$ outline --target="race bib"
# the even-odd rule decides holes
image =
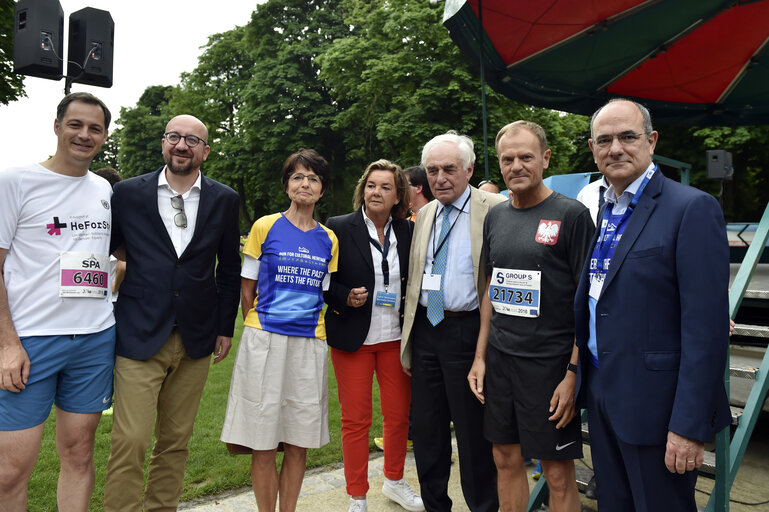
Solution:
[[[60,258],[60,272],[59,297],[80,298],[84,297],[103,298],[108,296],[108,281],[109,259],[108,255],[78,252],[62,252]]]
[[[493,308],[497,313],[528,318],[535,318],[539,316],[540,304],[540,294],[541,272],[535,271],[498,268],[494,267],[492,274],[489,290],[489,295]]]

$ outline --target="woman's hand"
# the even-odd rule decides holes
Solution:
[[[365,304],[368,297],[368,293],[365,287],[360,287],[351,289],[348,295],[346,303],[347,307],[353,307],[357,308],[362,306]]]

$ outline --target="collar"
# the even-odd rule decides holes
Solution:
[[[632,199],[640,186],[646,174],[655,165],[653,161],[642,174],[638,177],[626,188],[621,196],[628,196]],[[609,186],[604,193],[604,198],[606,202],[616,204],[619,199],[615,194],[615,190],[613,185],[609,185]],[[604,176],[604,183],[606,183]]]
[[[164,166],[159,175],[158,180],[158,188],[166,187],[169,190],[175,194],[178,194],[170,185],[167,180],[166,176],[167,166]],[[197,189],[199,192],[201,188],[202,174],[199,169],[198,171],[197,179],[189,190]],[[186,194],[181,195],[187,195]]]
[[[465,190],[452,204],[457,211],[462,212],[466,212],[469,206],[469,202],[467,199],[471,192],[469,184]],[[437,216],[442,215],[443,209],[446,207],[441,203],[439,201],[439,207],[437,211]],[[462,209],[464,205],[465,209]]]
[[[376,232],[376,228],[373,222],[366,214],[365,209],[365,204],[361,209],[364,221],[367,227],[374,229]],[[389,216],[386,224],[384,228],[385,232],[390,224],[391,224],[392,220],[392,216]]]

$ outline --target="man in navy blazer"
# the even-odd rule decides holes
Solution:
[[[575,299],[576,333],[580,356],[581,387],[579,397],[582,407],[587,406],[599,505],[602,511],[695,511],[694,487],[704,451],[704,444],[731,421],[723,379],[728,342],[728,246],[722,212],[712,196],[664,177],[651,160],[658,135],[652,128],[649,112],[639,104],[625,100],[613,100],[592,115],[590,144],[597,166],[610,183],[594,240],[592,255],[587,259]]]
[[[208,372],[211,352],[215,354],[214,363],[221,361],[230,349],[239,298],[240,278],[238,195],[231,189],[202,175],[200,167],[210,151],[206,126],[192,115],[174,117],[168,124],[162,140],[162,152],[166,165],[158,171],[124,181],[116,185],[112,201],[113,218],[112,250],[124,251],[127,266],[115,311],[117,330],[114,421],[111,450],[106,476],[104,506],[106,511],[159,511],[176,510],[182,486],[189,439]],[[143,468],[146,451],[152,439],[153,427],[156,439],[149,466],[145,495],[142,503]]]

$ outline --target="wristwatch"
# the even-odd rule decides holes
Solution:
[[[567,366],[567,371],[571,371],[575,373],[576,375],[578,368],[579,367],[575,364],[569,363]]]

